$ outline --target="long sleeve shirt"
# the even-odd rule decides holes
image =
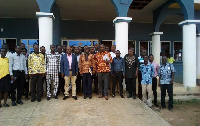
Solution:
[[[79,62],[79,70],[80,74],[87,73],[89,73],[89,70],[92,66],[94,72],[95,70],[96,72],[96,66],[94,58],[95,57],[91,54],[88,55],[88,61],[85,60],[85,56],[83,53],[80,57]]]
[[[154,69],[153,64],[152,66],[149,62],[147,65],[143,64],[140,65],[140,70],[142,74],[142,79],[141,84],[152,84],[152,79],[154,75]]]
[[[60,71],[60,61],[61,57],[60,59],[60,54],[56,53],[55,54],[49,53],[47,53],[45,57],[46,70],[47,74],[56,74],[57,72],[57,75]]]
[[[111,65],[111,73],[112,75],[114,71],[122,71],[124,76],[125,74],[125,63],[123,58],[121,56],[118,60],[115,56],[115,58],[113,58],[113,61]]]
[[[28,60],[28,68],[29,74],[40,74],[45,73],[45,62],[44,55],[40,53],[38,54],[33,53],[29,55]]]
[[[24,71],[26,75],[27,73],[26,59],[25,56],[22,54],[18,55],[17,53],[14,53],[10,55],[9,60],[9,71],[10,75],[13,75],[13,70],[17,70]]]

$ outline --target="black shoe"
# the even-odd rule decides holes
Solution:
[[[47,97],[48,102],[50,99],[50,97]]]
[[[5,107],[9,107],[9,105],[5,103],[2,105]]]
[[[41,99],[39,98],[36,100],[39,102],[41,102]]]
[[[115,96],[113,93],[112,97],[114,98]]]
[[[128,95],[127,98],[131,98],[132,96],[133,95]]]
[[[75,96],[72,97],[76,100],[77,100],[77,97]]]
[[[157,107],[158,107],[158,104],[156,103],[153,104]]]
[[[30,99],[27,97],[29,96],[25,97],[25,99],[26,101]]]
[[[32,97],[31,102],[33,102],[37,99],[33,98]]]
[[[90,99],[92,99],[92,95],[90,93],[89,98]]]
[[[84,99],[88,98],[87,97],[87,94],[84,94]]]
[[[0,105],[0,109],[2,107],[1,103]]]
[[[69,96],[64,96],[63,100],[65,100],[69,98]]]
[[[18,100],[17,103],[21,105],[23,105],[23,102],[20,100]]]
[[[58,97],[57,96],[53,96],[53,98],[58,99]]]
[[[168,108],[169,111],[173,112],[173,108]]]
[[[12,106],[16,106],[17,105],[15,101],[12,101]]]
[[[120,94],[121,98],[125,98],[123,97],[125,96],[121,95]]]
[[[136,96],[133,96],[134,101],[136,98]]]

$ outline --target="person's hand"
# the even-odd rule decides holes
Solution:
[[[110,60],[105,60],[106,63],[110,63]]]
[[[13,75],[12,74],[11,79],[14,83],[15,80]]]
[[[25,79],[28,79],[28,75],[26,73],[25,75]]]
[[[62,74],[62,78],[64,78],[64,74]]]
[[[125,75],[123,75],[123,78],[125,78]]]
[[[161,84],[159,82],[158,86],[161,87]]]
[[[83,73],[80,73],[80,76],[83,76]]]
[[[78,76],[78,73],[74,74],[77,76]]]
[[[44,76],[48,75],[47,74],[47,73],[46,71]]]
[[[30,73],[29,76],[30,80],[32,77],[32,75]]]
[[[46,73],[44,73],[43,72],[42,77],[44,77]]]
[[[111,74],[112,77],[115,77],[113,76],[115,75]]]
[[[170,84],[174,85],[173,84],[173,79],[171,79]]]
[[[135,75],[136,79],[138,77],[138,73],[136,71]]]
[[[93,71],[92,74],[93,76],[95,73],[95,71]]]

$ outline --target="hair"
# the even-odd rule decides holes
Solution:
[[[23,43],[19,44],[22,45],[26,45]]]
[[[43,46],[41,46],[40,49],[42,48],[46,48]]]
[[[149,58],[151,56],[153,56],[153,54],[149,54]]]
[[[27,49],[26,48],[22,48],[23,51],[24,49],[27,53]]]

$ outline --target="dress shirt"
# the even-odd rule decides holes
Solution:
[[[28,68],[29,74],[40,74],[45,73],[45,62],[44,55],[40,53],[39,54],[35,54],[33,51],[33,53],[29,55],[28,60]]]
[[[60,54],[58,53],[53,54],[51,53],[47,53],[45,57],[46,69],[47,74],[58,74],[60,71],[60,61],[61,57],[60,59]]]
[[[0,79],[4,77],[9,74],[9,59],[7,58],[1,58],[0,56]]]
[[[112,58],[110,54],[111,53],[109,53],[106,51],[103,52],[97,52],[99,53],[95,54],[95,58],[94,58],[96,62],[97,66],[97,71],[98,73],[105,72],[110,72],[111,71],[109,65],[109,63],[106,63],[104,59],[103,61],[103,58],[106,54],[112,63]]]
[[[17,70],[24,71],[26,75],[27,73],[26,59],[24,55],[22,54],[18,55],[15,51],[15,53],[11,54],[9,60],[9,71],[10,75],[13,75],[13,70]]]
[[[149,63],[147,65],[143,64],[140,65],[140,70],[142,74],[142,79],[141,84],[152,84],[152,79],[154,75],[154,66]]]
[[[174,64],[166,63],[166,65],[160,65],[159,73],[160,79],[160,84],[170,84],[172,77],[172,73],[177,71],[175,69],[173,65]]]
[[[154,62],[148,62],[154,66],[154,77],[158,76],[159,68],[159,64],[153,61]]]
[[[116,57],[113,59],[113,61],[111,65],[111,73],[113,74],[114,71],[118,71],[116,72],[122,71],[124,76],[125,74],[125,63],[123,58],[121,56],[118,60]]]
[[[69,69],[71,69],[72,59],[72,54],[68,55],[70,54],[67,54],[67,58],[69,63]]]
[[[80,74],[87,73],[89,73],[89,70],[92,66],[93,70],[91,71],[96,71],[96,66],[94,58],[95,57],[91,54],[88,55],[88,61],[85,60],[85,56],[83,53],[80,57],[79,62],[79,70]]]
[[[136,70],[138,66],[139,68],[139,63],[137,55],[134,54],[132,58],[130,58],[128,54],[127,55],[126,54],[124,58],[125,66],[125,74],[126,78],[135,78]]]

